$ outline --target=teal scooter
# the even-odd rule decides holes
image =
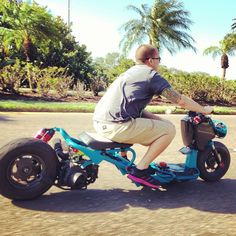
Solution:
[[[87,189],[88,185],[95,182],[98,177],[99,166],[101,162],[106,161],[112,164],[124,175],[128,177],[130,168],[135,165],[136,153],[130,144],[112,142],[93,133],[84,132],[80,134],[78,139],[72,137],[62,128],[55,127],[42,129],[32,138],[23,138],[12,141],[0,149],[0,193],[5,197],[17,200],[28,200],[38,197],[44,193],[53,185],[66,190],[74,190]],[[213,120],[209,117],[199,113],[189,112],[181,121],[181,130],[184,147],[179,150],[186,156],[185,163],[177,164],[163,163],[151,163],[151,167],[156,170],[152,176],[160,182],[162,186],[168,186],[169,183],[194,180],[199,177],[206,181],[217,181],[223,177],[227,171],[230,165],[230,154],[227,148],[223,143],[213,140],[215,137],[224,138],[227,133],[227,126],[222,122],[217,120]],[[49,145],[49,141],[51,140],[55,133],[59,133],[62,139],[54,139],[53,144]],[[142,184],[133,181],[136,186],[142,186]],[[127,153],[127,156],[122,156],[121,153]]]

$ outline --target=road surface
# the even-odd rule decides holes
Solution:
[[[99,177],[97,181],[89,186],[87,190],[77,191],[66,191],[53,187],[41,197],[32,201],[12,201],[0,196],[0,235],[71,235],[99,235],[156,235],[160,236],[174,235],[236,235],[236,154],[232,150],[236,145],[236,116],[214,116],[214,118],[219,119],[227,123],[229,130],[227,137],[221,140],[231,151],[231,165],[229,170],[222,180],[216,183],[207,183],[200,180],[172,185],[168,187],[166,191],[156,191],[138,188],[109,163],[101,163],[99,171]],[[18,137],[32,137],[41,127],[63,127],[72,137],[77,137],[80,132],[85,131],[93,132],[92,121],[92,114],[66,113],[0,113],[0,146]],[[173,142],[167,150],[159,157],[159,161],[178,163],[184,162],[184,156],[178,152],[182,145],[180,130],[180,120],[183,115],[169,115],[165,117],[171,120],[176,126],[177,134]],[[139,160],[144,153],[146,148],[139,145],[134,145]]]

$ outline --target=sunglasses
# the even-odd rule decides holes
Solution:
[[[158,58],[150,58],[153,59],[159,60],[159,63],[161,61],[161,57],[156,57]]]
[[[156,57],[158,58],[146,58],[146,60],[153,59],[159,60],[159,63],[161,61],[161,57]]]

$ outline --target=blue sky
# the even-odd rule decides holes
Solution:
[[[184,4],[184,9],[190,12],[190,18],[194,23],[191,27],[191,35],[196,41],[195,46],[197,49],[197,54],[190,50],[182,50],[172,56],[166,51],[162,51],[162,64],[171,67],[190,72],[195,71],[205,72],[214,75],[221,76],[222,72],[220,65],[220,58],[213,59],[211,56],[203,56],[202,54],[204,49],[214,45],[218,46],[219,41],[222,40],[226,33],[230,32],[231,26],[236,15],[236,0],[181,0]],[[136,16],[133,12],[126,9],[126,5],[134,5],[138,7],[142,4],[152,5],[155,0],[121,0],[117,1],[107,0],[70,0],[70,17],[72,24],[73,34],[81,44],[85,44],[88,51],[92,52],[92,57],[103,57],[110,52],[120,52],[119,45],[122,35],[119,28],[123,23]],[[47,6],[53,15],[60,15],[67,22],[68,11],[67,4],[68,0],[36,0],[40,5]],[[236,79],[236,56],[229,58],[230,67],[228,69],[226,75],[227,79]],[[133,59],[135,47],[130,53],[129,57]]]

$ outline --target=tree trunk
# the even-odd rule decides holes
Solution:
[[[227,54],[224,53],[221,57],[221,68],[223,69],[222,80],[225,80],[226,70],[229,66],[229,62]]]
[[[223,70],[221,84],[221,99],[223,99],[224,100],[225,86],[226,70],[229,66],[229,62],[228,57],[226,53],[224,53],[221,57],[221,67]]]
[[[3,60],[4,60],[5,56],[5,49],[3,45],[1,45],[0,48],[0,59]]]
[[[222,78],[223,82],[225,80],[226,72],[226,68],[223,68]]]
[[[225,100],[225,96],[224,98],[225,92],[225,82],[226,68],[223,68],[223,70],[221,82],[220,84],[221,84],[220,92],[220,96],[221,100]]]
[[[28,35],[24,40],[23,44],[24,52],[26,56],[26,61],[28,62],[32,61],[35,55],[33,54],[36,53],[34,49],[34,47],[32,41]]]
[[[33,60],[34,56],[34,49],[33,44],[29,36],[27,36],[24,40],[23,44],[24,52],[26,56],[26,60],[27,62],[31,62]],[[27,74],[30,90],[33,92],[35,92],[33,86],[33,84],[31,72],[29,68],[28,66],[28,68]]]

